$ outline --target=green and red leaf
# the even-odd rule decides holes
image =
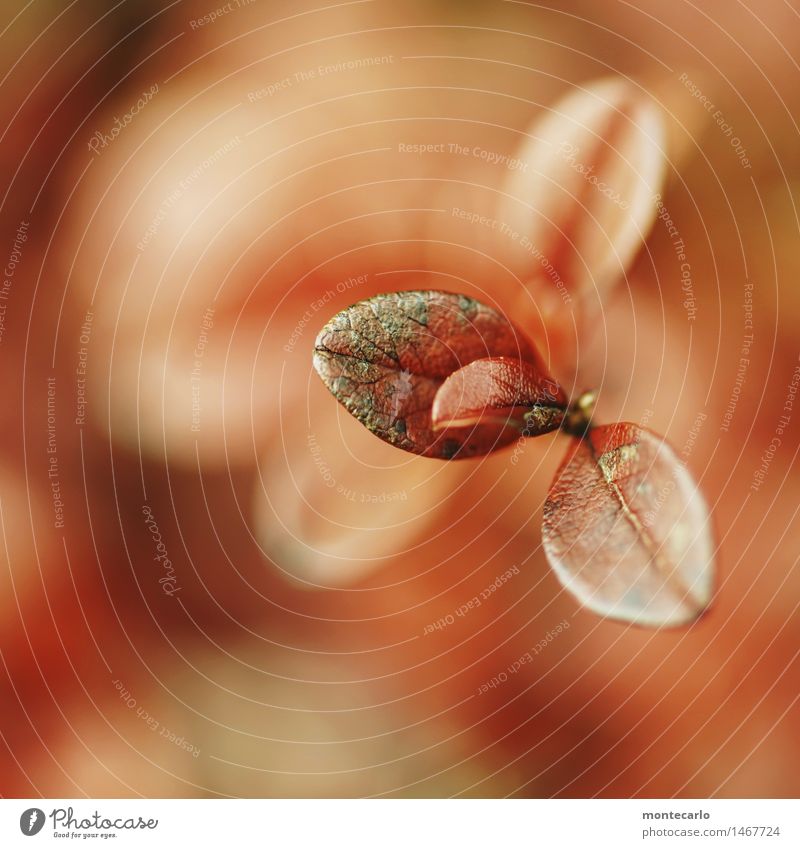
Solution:
[[[380,295],[358,303],[339,313],[323,328],[316,341],[313,365],[334,396],[371,432],[395,446],[422,455],[446,459],[478,455],[499,446],[480,438],[474,443],[434,429],[431,414],[435,398],[446,379],[475,360],[500,357],[520,360],[546,380],[546,371],[534,346],[498,311],[467,296],[438,291],[412,291]]]

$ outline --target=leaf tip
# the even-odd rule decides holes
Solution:
[[[666,441],[634,423],[595,427],[577,441],[563,463],[545,502],[542,532],[545,554],[561,584],[586,607],[599,615],[649,627],[684,627],[699,618],[709,608],[713,596],[716,565],[715,545],[707,507],[695,481]]]

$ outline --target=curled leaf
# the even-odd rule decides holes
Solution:
[[[509,357],[496,357],[476,360],[450,375],[438,390],[432,408],[432,424],[434,432],[444,434],[461,445],[459,454],[481,454],[510,443],[522,435],[535,436],[557,429],[563,421],[567,405],[567,399],[561,387],[533,364]]]
[[[438,390],[447,377],[475,360],[488,357],[507,357],[524,360],[544,375],[544,367],[532,344],[503,316],[495,310],[467,296],[437,291],[411,291],[380,295],[355,304],[338,314],[322,329],[315,343],[314,365],[325,384],[346,409],[373,433],[396,447],[427,456],[446,459],[468,455],[461,452],[462,444],[444,434],[433,432],[431,410]]]
[[[503,259],[527,284],[518,301],[519,313],[542,321],[552,344],[560,349],[559,364],[564,371],[567,358],[576,357],[574,323],[580,335],[595,325],[594,319],[632,263],[657,215],[656,202],[665,175],[664,136],[660,109],[640,87],[622,78],[604,78],[573,90],[532,123],[527,139],[516,155],[530,167],[509,172],[496,216],[518,235],[507,244],[511,255]]]
[[[577,439],[561,467],[545,504],[542,536],[546,555],[560,582],[587,607],[602,615],[651,626],[674,626],[692,621],[706,609],[713,593],[714,544],[707,507],[695,481],[667,443],[654,434],[632,423],[592,428],[583,439]]]

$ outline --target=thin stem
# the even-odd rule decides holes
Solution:
[[[593,389],[582,393],[576,400],[571,403],[564,418],[561,429],[565,432],[579,438],[583,438],[591,427],[591,422],[597,395]]]

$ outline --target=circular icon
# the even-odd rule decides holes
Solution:
[[[23,834],[30,836],[38,834],[44,825],[45,821],[45,816],[44,811],[38,808],[31,808],[24,811],[20,818],[20,828]]]

